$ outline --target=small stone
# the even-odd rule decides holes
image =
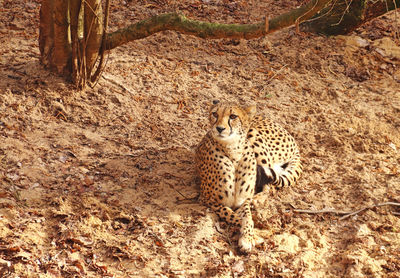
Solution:
[[[34,3],[26,3],[25,5],[28,10],[32,10],[36,8],[38,6]]]
[[[65,163],[67,161],[67,157],[65,155],[61,155],[59,158],[59,161],[63,163]]]
[[[236,261],[233,265],[232,268],[232,272],[239,274],[243,272],[244,272],[245,268],[244,270],[244,262],[242,260],[238,260],[240,261]]]
[[[8,173],[6,174],[7,178],[8,178],[13,181],[15,181],[19,179],[20,178],[18,174],[14,173]]]

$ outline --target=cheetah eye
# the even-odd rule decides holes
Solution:
[[[231,118],[229,119],[233,119],[232,120],[237,118],[237,115],[233,114],[232,113],[229,117]]]
[[[213,112],[212,115],[216,118],[218,118],[218,113],[217,112]]]

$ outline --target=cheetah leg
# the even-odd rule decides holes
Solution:
[[[248,253],[257,245],[262,243],[263,239],[255,235],[254,230],[254,223],[252,217],[250,206],[250,200],[246,200],[241,207],[234,211],[229,207],[218,204],[211,202],[203,202],[210,206],[214,212],[218,215],[220,219],[230,224],[240,227],[240,235],[238,245],[242,252]]]
[[[263,242],[262,238],[255,235],[254,228],[254,223],[252,217],[250,206],[250,201],[248,198],[236,212],[241,219],[240,228],[240,237],[238,243],[239,248],[242,252],[249,253],[257,245]]]
[[[201,194],[200,198],[200,202],[208,206],[217,214],[220,219],[228,223],[236,226],[240,226],[240,219],[238,215],[229,207],[223,205],[216,202],[212,201],[212,199],[207,199]]]
[[[236,226],[240,226],[241,219],[240,218],[238,214],[229,207],[218,204],[210,204],[210,205],[212,209],[220,218],[222,220],[228,223]]]

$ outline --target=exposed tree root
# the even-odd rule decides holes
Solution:
[[[332,0],[313,0],[308,3],[298,8],[268,20],[267,18],[263,21],[252,24],[223,24],[206,22],[190,19],[179,13],[170,13],[158,15],[141,21],[107,35],[106,49],[109,50],[131,41],[144,38],[161,31],[171,30],[203,38],[213,39],[226,38],[240,38],[249,39],[261,37],[286,27],[303,22],[309,19],[328,4]]]

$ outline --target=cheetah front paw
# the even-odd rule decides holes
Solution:
[[[250,253],[253,249],[256,246],[262,243],[263,243],[263,238],[260,237],[255,235],[243,234],[245,235],[241,235],[239,239],[238,244],[240,250],[245,253]]]

